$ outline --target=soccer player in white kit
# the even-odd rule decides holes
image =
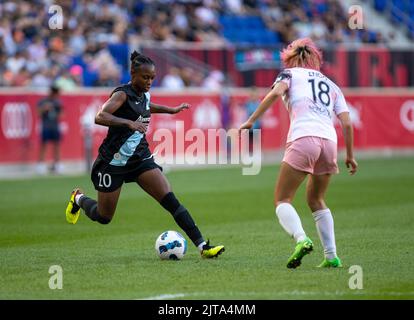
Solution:
[[[302,182],[309,175],[306,189],[308,205],[312,212],[320,239],[324,249],[324,259],[318,267],[342,267],[342,263],[336,252],[333,216],[324,199],[329,183],[331,175],[339,172],[337,164],[337,137],[333,122],[334,113],[338,118],[342,126],[346,149],[346,158],[345,163],[352,176],[357,170],[358,164],[354,158],[353,149],[353,130],[347,105],[344,96],[338,86],[319,71],[322,63],[322,54],[310,38],[303,38],[294,41],[281,52],[281,59],[286,68],[277,77],[270,91],[247,121],[241,125],[239,129],[250,129],[256,120],[281,96],[290,115],[290,126],[287,138],[286,148],[275,190],[275,200],[276,214],[282,227],[296,242],[295,250],[288,260],[287,268],[295,268],[299,266],[303,257],[313,250],[313,244],[310,238],[306,236],[298,214],[292,204],[296,192]]]

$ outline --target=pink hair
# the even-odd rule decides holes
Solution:
[[[300,67],[312,69],[319,71],[322,64],[322,52],[318,48],[314,42],[309,38],[302,38],[294,41],[287,46],[281,53],[281,59],[283,63],[286,68]]]

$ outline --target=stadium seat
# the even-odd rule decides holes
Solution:
[[[87,68],[85,68],[83,74],[83,82],[85,86],[93,86],[96,81],[97,81],[98,77],[98,73],[96,72],[87,70]]]
[[[72,62],[71,65],[78,65],[82,67],[84,70],[87,66],[83,59],[82,55],[78,55],[80,56],[75,56],[72,58]]]
[[[247,17],[245,24],[246,22],[247,27],[251,29],[264,29],[266,28],[264,23],[262,19],[259,17],[249,17],[248,19]]]
[[[130,73],[127,69],[126,71],[123,71],[122,74],[121,79],[121,83],[128,83],[130,81],[131,75],[130,77]]]
[[[129,48],[127,43],[121,43],[119,44],[108,44],[108,49],[111,54],[115,59],[118,64],[121,65],[123,70],[127,70],[128,68],[129,58],[128,56],[129,52]]]
[[[267,29],[261,17],[257,16],[233,16],[223,15],[218,19],[222,26],[222,33],[225,38],[234,43],[240,45],[264,45],[275,44],[280,42],[278,35]]]
[[[374,3],[374,7],[377,11],[382,12],[384,12],[387,6],[387,0],[375,0]]]

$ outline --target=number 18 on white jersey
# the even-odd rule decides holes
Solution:
[[[282,71],[276,79],[274,85],[279,82],[283,82],[288,86],[288,90],[283,97],[283,100],[290,116],[290,125],[287,142],[293,141],[301,137],[308,136],[314,136],[328,139],[337,142],[337,137],[333,122],[333,114],[337,115],[343,112],[349,112],[345,99],[342,92],[336,84],[320,72],[312,69],[300,68],[289,68]]]

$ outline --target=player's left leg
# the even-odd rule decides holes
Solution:
[[[52,171],[56,173],[60,173],[61,172],[60,159],[60,144],[59,140],[54,140],[53,142],[52,140],[53,156]]]
[[[39,150],[39,155],[37,167],[36,169],[38,174],[39,174],[43,175],[47,173],[47,166],[45,162],[45,158],[47,142],[44,138],[44,133],[42,133],[42,137]]]
[[[330,210],[325,203],[325,196],[330,180],[331,174],[325,174],[321,175],[310,175],[307,185],[307,202],[312,212],[316,225],[319,237],[324,249],[325,260],[318,266],[322,267],[342,267],[341,260],[337,257],[336,250],[334,227],[334,221]]]
[[[205,241],[199,229],[195,223],[187,209],[178,201],[171,189],[169,182],[163,174],[160,169],[156,168],[156,169],[147,170],[138,176],[137,181],[141,188],[161,204],[165,209],[171,213],[174,219],[180,228],[184,230],[184,231],[194,244],[194,245],[198,247],[202,256],[208,258],[216,257],[224,251],[224,246],[210,246],[208,242]]]

